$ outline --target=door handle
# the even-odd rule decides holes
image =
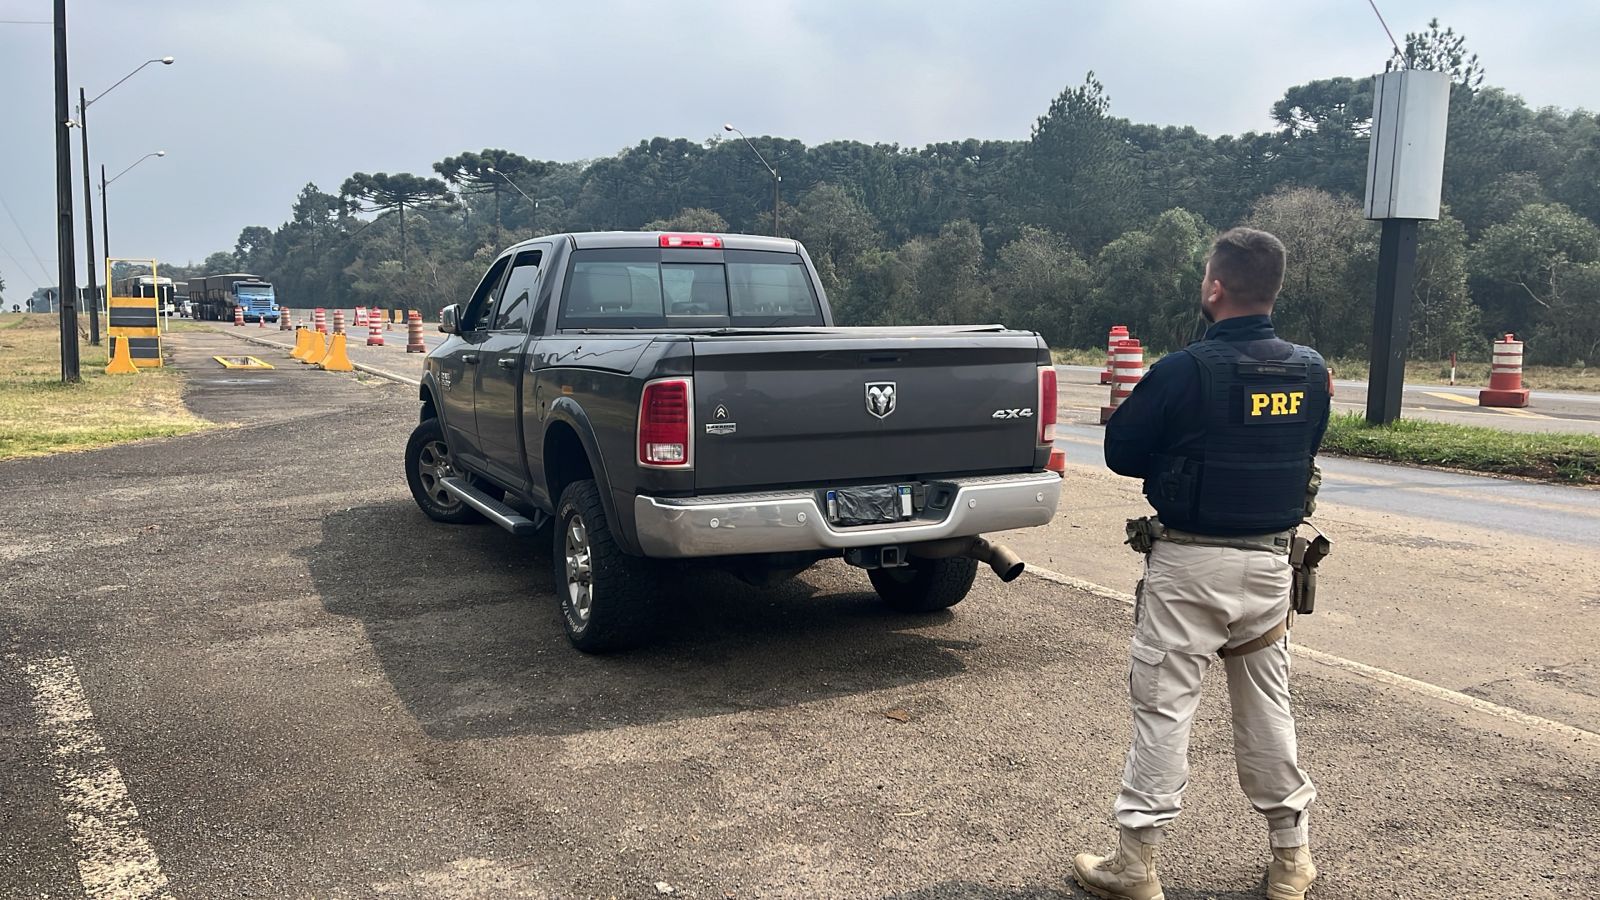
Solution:
[[[461,357],[463,363],[470,364],[476,364],[479,360],[479,356],[476,354],[463,354]]]
[[[510,370],[516,368],[516,359],[513,357],[502,357],[497,360],[497,365],[504,369]]]

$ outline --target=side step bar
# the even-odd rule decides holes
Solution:
[[[445,477],[440,482],[447,492],[482,514],[491,521],[512,534],[521,535],[533,534],[549,518],[541,514],[537,520],[529,518],[502,503],[491,498],[460,477]]]

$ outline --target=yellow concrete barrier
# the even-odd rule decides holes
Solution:
[[[309,346],[305,355],[301,357],[301,362],[314,365],[320,363],[329,351],[328,335],[320,332],[313,332],[309,337]]]
[[[290,355],[292,359],[302,360],[309,347],[307,336],[308,329],[302,327],[295,329],[295,346]]]
[[[353,366],[347,355],[346,346],[346,335],[342,332],[334,335],[330,346],[325,356],[317,363],[319,367],[327,371],[348,372],[353,371]]]
[[[123,336],[109,336],[115,346],[111,360],[105,370],[106,374],[138,374],[138,369],[132,359],[128,339]]]

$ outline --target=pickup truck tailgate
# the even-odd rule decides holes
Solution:
[[[697,336],[694,341],[696,491],[740,491],[775,486],[827,486],[859,481],[881,482],[940,475],[1027,471],[1035,466],[1040,345],[1032,334],[891,330],[850,333]]]

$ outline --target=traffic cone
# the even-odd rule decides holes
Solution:
[[[416,352],[426,353],[428,349],[423,338],[423,328],[420,312],[416,310],[410,310],[408,317],[408,341],[406,349],[407,353]]]
[[[245,324],[244,321],[243,309],[239,306],[234,306],[234,320],[233,324],[237,327],[241,327]]]
[[[311,342],[306,354],[301,357],[301,362],[314,365],[320,363],[329,351],[329,335],[315,331],[311,336]]]
[[[382,322],[377,310],[373,310],[367,319],[368,335],[366,341],[366,346],[384,346],[385,341]]]
[[[317,366],[327,371],[348,372],[353,371],[353,366],[347,355],[346,346],[346,336],[342,331],[333,336],[330,347],[324,358],[318,361]]]
[[[1496,340],[1492,346],[1492,365],[1489,388],[1479,391],[1479,406],[1519,408],[1529,406],[1530,392],[1522,383],[1523,343],[1515,339],[1514,334],[1506,334],[1503,340]]]
[[[116,336],[110,336],[114,346],[113,354],[109,363],[105,370],[106,374],[137,374],[138,370],[132,361],[130,346],[126,337]]]
[[[291,319],[291,314],[289,308],[280,308],[279,327],[279,331],[289,331],[293,330],[293,325]]]
[[[1101,407],[1100,424],[1106,424],[1121,404],[1132,392],[1144,375],[1144,356],[1142,347],[1138,339],[1124,339],[1118,341],[1112,365],[1113,369],[1113,381],[1110,394],[1110,406]]]

